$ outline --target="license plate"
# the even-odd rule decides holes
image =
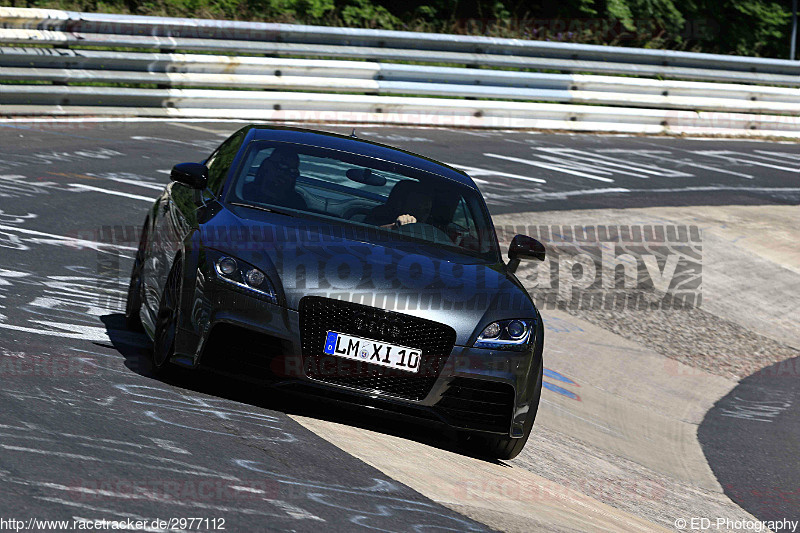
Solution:
[[[326,354],[414,373],[419,371],[421,355],[421,351],[417,349],[349,335],[336,332],[328,331],[324,345],[324,353]]]

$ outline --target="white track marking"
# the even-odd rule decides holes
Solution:
[[[235,485],[231,485],[230,488],[239,492],[244,492],[258,494],[266,494],[266,491],[259,489],[251,487],[247,487]]]
[[[453,167],[468,173],[471,177],[480,176],[496,176],[535,182],[542,183],[546,183],[546,180],[542,179],[491,170],[457,164],[445,163]]]
[[[137,247],[132,247],[112,244],[69,237],[16,227],[14,226],[8,226],[0,224],[0,230],[48,238],[59,244],[64,244],[80,248],[88,248],[97,250],[100,248],[112,248],[131,251],[136,251]]]
[[[636,177],[645,178],[639,173],[649,174],[666,177],[692,177],[692,175],[683,172],[664,169],[658,169],[650,165],[646,165],[625,160],[616,159],[608,157],[595,153],[575,149],[565,148],[557,148],[541,147],[534,150],[547,152],[556,155],[563,155],[601,165],[612,167],[619,167],[627,170],[621,170],[605,169],[615,173],[632,175]],[[598,160],[602,160],[601,164]]]
[[[118,511],[113,509],[93,506],[81,502],[81,503],[60,498],[35,496],[36,499],[78,508],[85,510],[102,513],[106,516],[121,516],[126,518],[130,518],[134,520],[152,520],[141,516]],[[139,531],[143,531],[161,533],[169,532],[176,533],[189,533],[185,530],[173,529],[169,530],[163,529],[144,528]],[[72,516],[75,520],[80,521],[84,520],[91,521],[77,516]]]
[[[760,153],[774,156],[776,157],[787,158],[800,161],[800,153],[793,153],[781,152],[762,150],[755,150],[756,153]]]
[[[482,132],[465,130],[461,130],[459,133],[463,135],[475,136],[480,137],[495,137],[498,132],[494,132],[490,131]]]
[[[598,176],[566,168],[557,164],[551,164],[503,155],[488,153],[484,153],[483,156],[501,159],[543,168],[569,174],[594,180],[606,182],[614,182],[613,179]]]
[[[39,194],[48,194],[50,190],[59,188],[56,183],[51,181],[38,181],[30,180],[26,175],[12,174],[0,174],[0,198],[18,198],[24,196],[31,196]],[[0,161],[0,167],[2,167],[2,161]]]
[[[542,192],[528,193],[524,194],[524,199],[540,199],[544,200],[553,199],[562,199],[574,196],[595,195],[610,194],[627,193],[634,192],[630,189],[624,188],[604,188],[600,189],[590,189],[556,192]]]
[[[283,511],[290,517],[296,520],[309,519],[324,522],[326,521],[324,519],[309,512],[297,506],[281,500],[267,499],[265,497],[265,501],[269,502]]]
[[[748,155],[739,153],[728,151],[694,151],[695,154],[724,159],[734,163],[743,163],[766,167],[769,168],[798,173],[798,168],[796,167],[791,168],[782,166],[774,165],[751,159],[747,159],[739,156]]]
[[[179,427],[185,429],[201,432],[233,437],[237,437],[237,433],[223,432],[178,423],[162,418],[156,411],[142,411],[145,416],[159,423]],[[284,437],[270,437],[262,436],[257,438],[261,440],[280,443],[287,443],[296,442],[297,438],[293,435],[282,431],[280,427],[272,426],[265,424],[256,424],[258,426],[276,430],[284,435]],[[168,407],[162,407],[165,409],[171,409]]]
[[[33,482],[34,486],[71,493],[77,493],[116,499],[132,501],[156,501],[160,503],[182,507],[192,507],[215,511],[239,513],[247,515],[253,515],[276,518],[285,518],[285,516],[274,513],[269,513],[256,509],[210,504],[197,501],[185,501],[173,499],[162,499],[158,495],[147,493],[136,494],[113,490],[86,488],[78,485],[70,486],[57,483],[47,482]]]
[[[760,151],[763,153],[753,153],[745,154],[749,157],[753,157],[763,159],[772,162],[781,164],[790,163],[790,164],[796,161],[787,161],[782,158],[775,157],[775,155],[761,155],[766,152]],[[773,152],[772,154],[781,154]],[[800,172],[800,168],[798,168],[797,171]]]
[[[148,188],[160,191],[164,189],[164,184],[151,183],[130,179],[115,177],[105,175],[87,174],[85,175],[95,178],[107,180],[141,187]]]
[[[749,192],[780,193],[800,193],[800,188],[778,187],[757,187],[715,186],[694,186],[696,187],[674,188],[650,189],[635,189],[630,192],[654,192],[658,193],[665,192],[704,192],[725,191],[738,192],[736,191]]]
[[[219,142],[214,140],[207,140],[199,139],[195,141],[185,141],[176,139],[159,137],[145,136],[132,136],[131,140],[143,142],[154,142],[162,145],[173,144],[188,146],[195,148],[206,149],[210,152],[216,148]]]
[[[633,154],[675,164],[677,166],[688,166],[710,171],[738,176],[743,178],[752,179],[752,175],[697,163],[687,160],[667,157],[662,154],[671,154],[671,151],[659,150],[643,150],[621,149],[599,149],[598,152],[613,154]]]
[[[22,326],[0,322],[0,329],[3,329],[48,336],[81,340],[95,342],[113,342],[109,337],[107,328],[73,324],[52,322],[46,321],[33,320],[32,323],[48,327],[46,328]],[[147,342],[142,335],[121,330],[115,330],[115,336],[119,336],[125,344],[132,346],[147,346]]]
[[[733,137],[688,137],[691,141],[714,142],[720,143],[721,142],[727,143],[732,142],[761,143],[791,145],[797,145],[796,141],[778,141],[765,139],[761,139],[756,137],[745,137],[741,138]]]
[[[26,272],[10,270],[2,268],[0,268],[0,286],[5,286],[12,285],[12,283],[3,278],[21,278],[30,276],[31,274]]]
[[[241,481],[234,476],[222,473],[218,473],[201,466],[158,456],[114,449],[109,450],[115,452],[121,452],[133,456],[132,460],[103,458],[97,456],[20,446],[14,446],[0,443],[0,448],[12,451],[35,454],[74,460],[131,466],[141,469],[143,468],[161,471],[205,477],[211,476],[233,482]],[[153,460],[159,464],[149,464],[142,459]]]
[[[226,137],[230,136],[231,132],[226,130],[226,131],[213,130],[199,126],[194,126],[189,124],[177,122],[170,122],[169,125],[184,128],[203,132]]]
[[[67,338],[91,341],[98,341],[107,342],[110,340],[108,336],[105,332],[105,328],[87,326],[67,325],[61,325],[62,328],[77,329],[81,333],[67,332],[69,331],[50,330],[13,325],[13,324],[0,323],[0,328],[17,331]]]
[[[151,203],[155,201],[155,199],[151,197],[147,197],[123,192],[106,189],[78,183],[72,183],[68,185],[74,189],[99,192],[111,195],[125,197],[145,201]]]
[[[156,445],[168,451],[175,453],[191,455],[191,453],[185,449],[180,447],[176,443],[170,442],[172,441],[156,438],[150,438]]]
[[[615,188],[589,189],[558,192],[523,192],[517,195],[518,199],[547,201],[548,200],[559,200],[575,196],[602,194],[652,193],[680,193],[703,192],[718,192],[722,191],[733,192],[749,192],[773,194],[789,193],[794,194],[800,194],[800,188],[779,187],[775,188],[765,187],[710,186],[694,186],[696,187],[674,188],[639,189]],[[507,197],[485,194],[491,203],[495,198],[507,202]]]

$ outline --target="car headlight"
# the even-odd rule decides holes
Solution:
[[[273,303],[277,303],[277,298],[275,288],[267,276],[260,270],[256,267],[242,260],[220,252],[208,250],[208,254],[218,279],[229,283],[247,291],[258,293],[259,295],[268,299]]]
[[[523,351],[528,349],[533,337],[533,331],[536,323],[536,319],[513,319],[494,322],[485,327],[478,336],[473,347],[501,350]]]

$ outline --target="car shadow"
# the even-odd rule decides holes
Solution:
[[[94,342],[99,346],[113,348],[123,356],[125,366],[132,371],[143,376],[151,378],[155,376],[149,355],[149,340],[143,331],[132,331],[127,328],[124,314],[116,313],[99,317],[106,329],[106,333],[112,343]]]
[[[509,465],[492,457],[487,457],[474,450],[450,428],[443,423],[418,419],[360,404],[327,399],[320,394],[312,395],[299,392],[288,387],[272,386],[267,383],[256,383],[204,369],[190,370],[174,366],[166,372],[156,373],[151,362],[149,342],[144,333],[127,330],[124,314],[117,313],[99,317],[112,344],[96,343],[101,346],[112,348],[123,357],[125,367],[139,375],[190,391],[220,398],[273,411],[347,425],[405,439],[502,466]]]

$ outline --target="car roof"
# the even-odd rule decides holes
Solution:
[[[257,140],[279,141],[306,144],[364,155],[394,162],[442,176],[477,190],[475,183],[467,174],[448,165],[430,158],[411,152],[379,143],[355,137],[322,131],[289,127],[262,125],[249,125],[248,141]]]

